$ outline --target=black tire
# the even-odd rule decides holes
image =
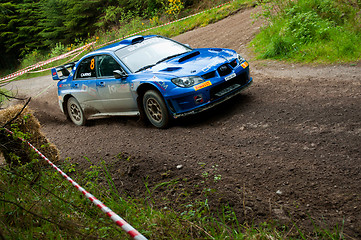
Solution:
[[[84,126],[86,123],[86,119],[83,111],[78,102],[74,97],[70,97],[67,102],[67,112],[70,120],[76,125],[80,126]]]
[[[144,111],[147,117],[151,124],[158,128],[167,128],[170,120],[168,111],[164,101],[161,95],[157,92],[153,90],[149,90],[144,94],[143,99],[143,103]]]

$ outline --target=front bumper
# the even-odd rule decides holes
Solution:
[[[230,89],[230,92],[224,96],[221,97],[215,100],[209,102],[197,108],[191,110],[187,112],[179,113],[180,114],[175,113],[173,114],[173,118],[177,119],[175,118],[183,117],[191,115],[196,114],[214,107],[215,106],[224,102],[237,95],[247,88],[253,83],[253,79],[250,77],[247,83],[239,87],[234,90],[231,89],[233,87],[231,86],[229,87]]]

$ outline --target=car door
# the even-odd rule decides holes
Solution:
[[[102,112],[103,108],[102,104],[99,100],[99,96],[97,92],[96,85],[96,70],[95,66],[96,62],[96,58],[97,57],[94,56],[83,59],[77,67],[75,74],[74,80],[70,84],[72,94],[78,101],[86,113],[93,113]]]
[[[137,105],[130,88],[130,82],[126,79],[115,79],[113,72],[115,70],[120,70],[124,72],[124,70],[121,66],[113,57],[114,56],[103,54],[105,55],[97,55],[97,73],[98,77],[96,81],[96,85],[97,91],[102,102],[104,108],[106,112],[113,113],[117,113],[133,111],[137,110]]]

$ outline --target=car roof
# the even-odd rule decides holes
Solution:
[[[99,49],[91,53],[102,52],[106,52],[104,51],[110,52],[114,52],[118,50],[127,46],[142,42],[146,39],[154,37],[161,37],[157,35],[148,35],[146,36],[139,35],[131,37],[130,37],[123,40],[119,42],[115,43],[112,44]]]

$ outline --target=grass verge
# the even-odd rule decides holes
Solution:
[[[268,3],[263,5],[264,10],[261,16],[265,18],[268,23],[255,38],[251,44],[254,48],[260,59],[279,59],[300,62],[333,63],[357,61],[361,59],[361,16],[360,18],[361,6],[360,1],[352,0],[348,1],[340,0],[272,0]]]

